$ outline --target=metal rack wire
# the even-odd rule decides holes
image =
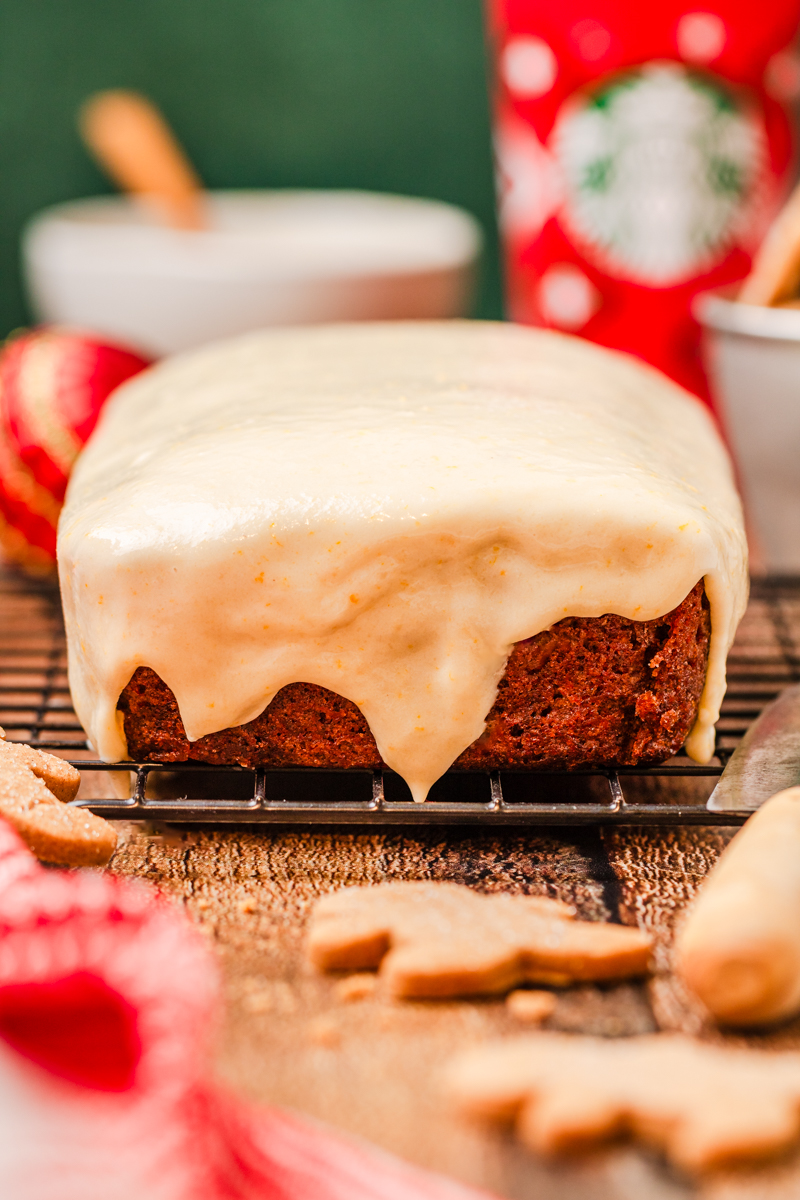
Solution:
[[[708,766],[697,766],[683,754],[656,768],[553,773],[525,772],[447,772],[424,805],[412,803],[401,781],[389,771],[324,771],[306,768],[250,770],[201,764],[103,763],[94,758],[71,704],[66,673],[66,650],[58,591],[50,582],[30,580],[9,571],[0,571],[0,722],[10,740],[22,741],[64,756],[82,772],[82,787],[76,802],[113,819],[155,819],[167,822],[234,824],[415,825],[425,824],[524,825],[640,824],[663,825],[742,823],[742,813],[709,813],[702,797],[679,798],[631,799],[626,790],[646,794],[655,790],[645,781],[718,776],[753,718],[788,684],[800,681],[800,578],[764,578],[753,580],[751,601],[729,659],[729,687],[718,728],[715,757]],[[113,792],[114,769],[132,781],[130,798],[120,799],[102,792]]]

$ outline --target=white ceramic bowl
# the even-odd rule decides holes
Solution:
[[[709,293],[695,300],[695,314],[704,327],[704,349],[716,400],[735,457],[754,547],[756,564],[766,570],[782,573],[800,573],[800,310],[743,305]]]
[[[23,236],[24,271],[31,303],[38,320],[80,327],[123,340],[155,355],[177,352],[211,340],[267,326],[349,320],[455,317],[467,314],[472,296],[475,265],[482,242],[479,224],[465,211],[437,201],[353,191],[222,191],[209,194],[210,229],[200,232],[177,231],[160,225],[143,205],[122,197],[98,197],[53,207],[32,219]]]

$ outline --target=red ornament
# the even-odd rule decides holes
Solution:
[[[50,572],[55,564],[56,526],[71,468],[94,428],[105,400],[117,386],[149,365],[149,361],[128,349],[100,342],[85,334],[45,328],[21,334],[9,340],[0,357],[0,541],[7,558],[31,571]]]
[[[690,313],[695,293],[735,283],[746,275],[754,251],[791,178],[792,140],[786,104],[800,89],[800,61],[791,48],[800,17],[799,0],[762,0],[756,20],[750,0],[714,0],[697,4],[671,0],[651,5],[619,0],[486,0],[497,63],[496,130],[501,222],[505,246],[509,316],[516,321],[562,329],[645,359],[702,396],[708,395],[699,356],[699,330]]]

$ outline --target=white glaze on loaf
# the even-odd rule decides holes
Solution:
[[[59,561],[69,648],[70,685],[77,712],[101,758],[115,761],[127,753],[116,701],[138,665],[153,668],[175,693],[189,740],[254,719],[284,684],[305,680],[354,700],[364,713],[385,761],[402,775],[418,799],[482,730],[511,646],[567,616],[594,617],[609,612],[644,621],[671,611],[703,577],[711,606],[712,635],[708,678],[688,750],[701,762],[709,757],[725,681],[725,658],[747,598],[746,542],[727,454],[702,404],[649,367],[567,336],[490,322],[428,322],[333,326],[257,333],[168,360],[117,390],[76,469],[59,526]]]

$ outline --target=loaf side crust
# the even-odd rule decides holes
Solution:
[[[611,614],[593,618],[567,618],[534,637],[514,645],[483,735],[462,753],[453,766],[468,770],[523,769],[577,769],[585,767],[655,765],[678,752],[694,723],[706,673],[710,638],[709,606],[701,580],[677,608],[656,620],[640,622]],[[263,712],[251,722],[188,742],[174,695],[153,669],[142,666],[136,670],[119,699],[130,756],[135,761],[183,762],[188,760],[255,767],[378,768],[382,762],[368,724],[355,704],[318,685],[300,682],[282,688]]]

